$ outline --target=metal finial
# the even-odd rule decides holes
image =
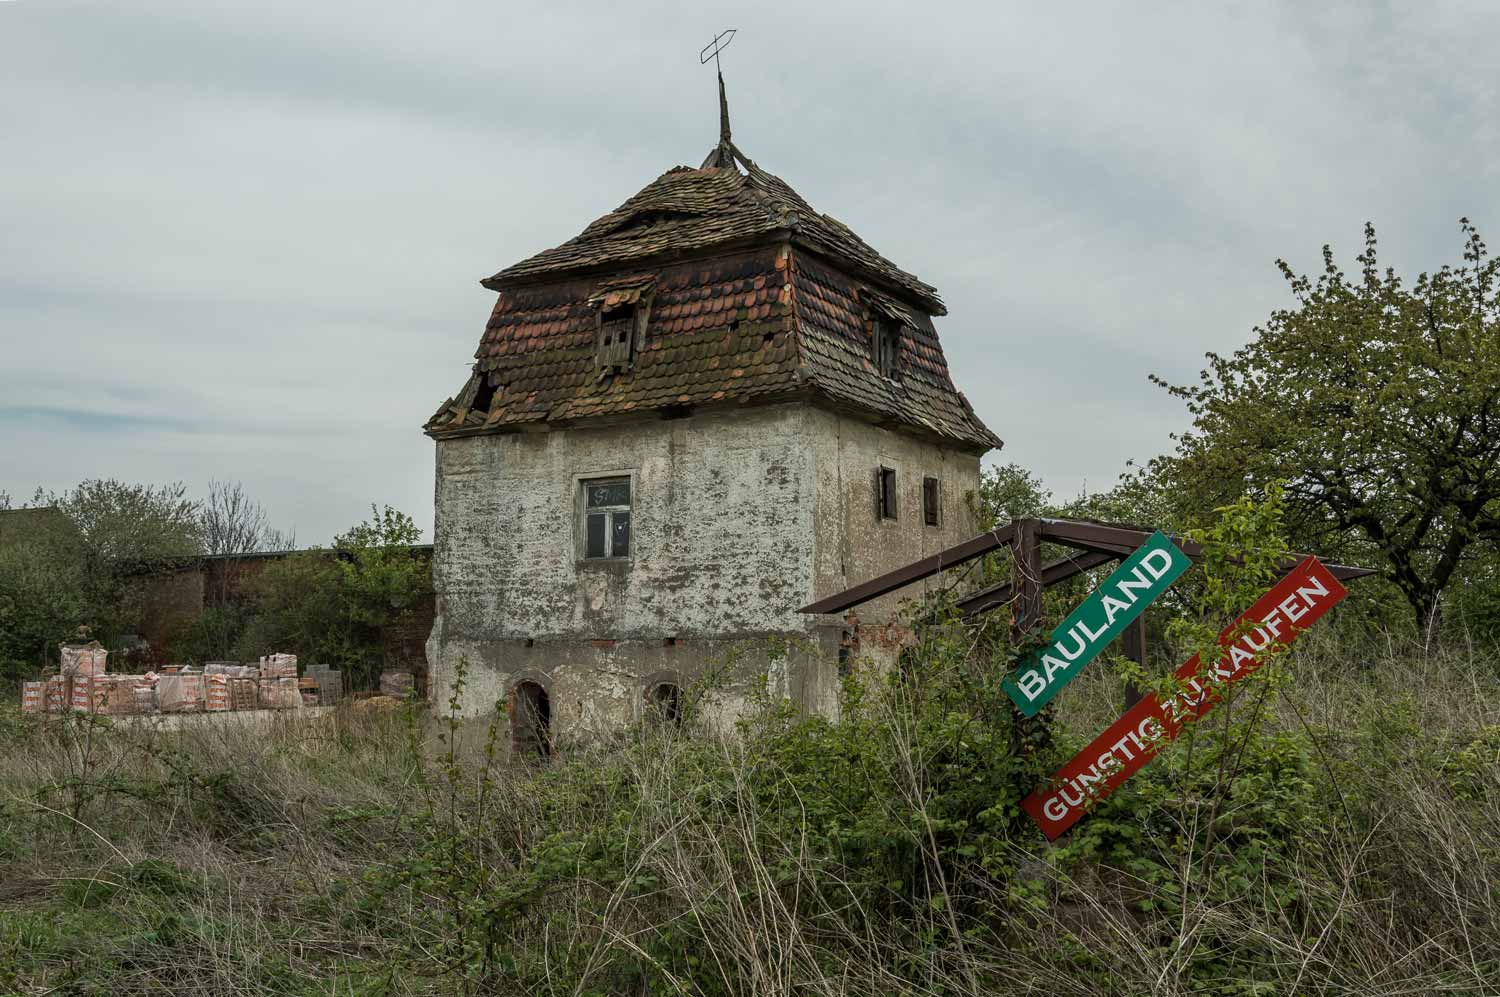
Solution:
[[[719,53],[730,44],[738,29],[726,29],[715,36],[712,41],[700,51],[700,64],[706,64],[710,57],[714,59],[716,66],[716,70],[720,70],[719,61]]]
[[[730,28],[720,32],[713,40],[700,51],[700,64],[706,64],[710,58],[714,59],[718,80],[720,120],[720,133],[718,145],[710,154],[704,165],[732,168],[734,163],[729,116],[725,87],[719,60],[719,54],[732,40],[738,29]]]

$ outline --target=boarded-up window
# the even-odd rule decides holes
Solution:
[[[635,305],[628,304],[602,312],[600,320],[597,363],[600,368],[622,368],[631,364],[635,322]]]
[[[897,519],[897,475],[895,469],[883,466],[878,468],[876,480],[877,498],[877,509],[879,518],[893,520]]]
[[[940,526],[941,520],[941,500],[940,482],[938,478],[929,476],[923,478],[923,513],[925,525],[935,527]]]
[[[624,558],[631,555],[631,479],[627,477],[586,480],[582,482],[584,530],[584,557],[588,559]]]

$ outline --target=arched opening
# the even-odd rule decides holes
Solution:
[[[917,663],[915,649],[908,646],[901,650],[898,657],[898,679],[901,685],[906,686],[912,685],[916,679]]]
[[[512,749],[518,756],[548,758],[552,752],[550,733],[551,712],[549,694],[540,684],[532,681],[523,681],[516,686],[513,693],[512,726]]]
[[[679,726],[682,718],[682,694],[679,686],[671,682],[660,682],[649,688],[646,695],[648,710],[648,719],[671,726]]]

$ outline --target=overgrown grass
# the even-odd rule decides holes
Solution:
[[[988,669],[941,643],[925,649],[912,683],[851,685],[838,722],[800,716],[780,703],[760,702],[733,739],[697,729],[639,731],[538,766],[496,760],[484,725],[449,724],[423,713],[371,714],[280,725],[269,735],[218,725],[169,734],[93,721],[38,725],[6,711],[0,760],[0,989],[22,993],[337,994],[1495,994],[1500,986],[1500,663],[1471,650],[1431,656],[1388,644],[1354,652],[1314,633],[1239,694],[1262,710],[1219,710],[1052,847],[1015,810],[1016,797],[1119,713],[1120,685],[1096,665],[1060,698],[1053,745],[1020,753]]]

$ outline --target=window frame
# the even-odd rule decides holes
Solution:
[[[655,282],[653,278],[627,286],[604,287],[589,297],[589,305],[593,308],[595,333],[594,350],[595,368],[599,379],[633,369],[639,352],[644,349],[655,291]],[[607,316],[628,310],[628,315],[606,322]],[[605,342],[607,332],[610,338],[609,344]]]
[[[637,302],[629,302],[607,309],[601,304],[598,309],[596,337],[596,366],[600,369],[626,369],[633,364],[639,307]],[[624,312],[621,318],[611,319],[609,315]]]
[[[923,522],[926,527],[941,528],[943,524],[942,507],[942,485],[941,478],[935,475],[924,475],[922,492],[923,512]]]
[[[872,362],[876,370],[881,376],[894,380],[899,379],[901,364],[902,343],[904,324],[895,318],[877,312],[872,319]]]
[[[637,475],[635,470],[621,470],[594,472],[574,476],[573,497],[575,504],[575,554],[577,563],[592,565],[630,563],[634,558],[636,549],[636,531],[635,502],[637,494]],[[628,501],[625,505],[602,506],[595,509],[588,504],[588,486],[595,485],[625,481],[629,492]],[[605,513],[605,538],[609,553],[603,556],[589,556],[588,551],[588,520],[592,511]],[[621,556],[614,553],[614,515],[622,510],[630,516],[630,535],[627,552]]]
[[[880,464],[876,470],[876,504],[877,518],[883,522],[899,522],[899,470],[892,465]]]

